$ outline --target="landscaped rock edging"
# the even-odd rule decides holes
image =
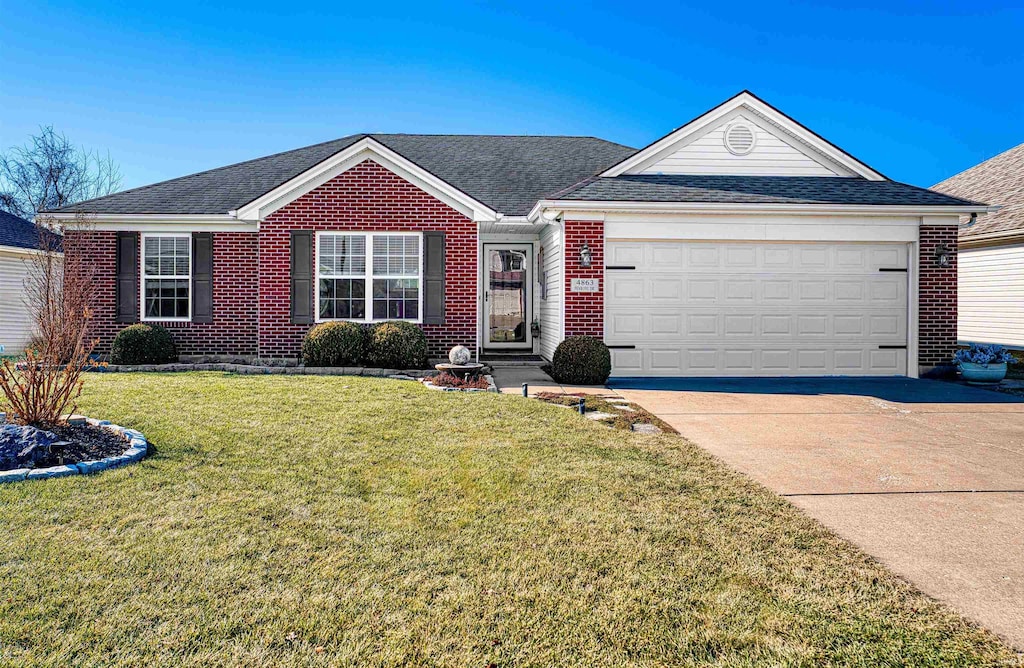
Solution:
[[[156,365],[107,365],[89,368],[89,372],[169,372],[212,371],[229,372],[241,374],[268,375],[274,374],[285,375],[315,375],[385,377],[406,380],[412,380],[435,374],[434,370],[401,370],[364,367],[318,367],[274,365],[259,365],[228,363],[171,363]]]
[[[25,468],[0,471],[0,483],[13,482],[29,479],[53,478],[81,474],[93,473],[138,462],[148,453],[149,447],[148,441],[141,432],[113,424],[109,421],[90,418],[83,418],[87,424],[110,431],[118,435],[128,443],[128,448],[121,455],[73,464],[33,469]]]

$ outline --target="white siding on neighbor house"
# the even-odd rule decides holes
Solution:
[[[756,122],[749,116],[737,115],[688,143],[661,157],[658,161],[643,168],[637,173],[646,174],[707,174],[730,175],[828,176],[840,176],[837,172],[798,148],[782,137],[781,130],[776,134]],[[736,155],[727,148],[724,142],[726,128],[735,123],[744,123],[754,130],[756,138],[755,146],[747,155]]]
[[[539,238],[544,254],[544,276],[538,276],[538,283],[544,279],[547,288],[546,299],[538,299],[541,328],[540,355],[550,361],[555,349],[562,338],[563,301],[561,228],[557,225],[548,225],[541,232]]]
[[[3,355],[20,354],[32,335],[33,319],[24,298],[25,293],[24,282],[28,268],[27,255],[23,253],[14,251],[9,252],[0,247],[0,345],[4,346]]]
[[[995,343],[1015,347],[1024,347],[1024,244],[1008,246],[960,250],[958,256],[958,339],[963,342]]]

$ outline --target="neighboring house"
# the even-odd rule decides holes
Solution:
[[[99,275],[95,333],[103,351],[120,328],[137,321],[160,323],[171,330],[182,354],[296,358],[307,330],[318,321],[406,319],[423,325],[434,357],[461,343],[479,351],[537,351],[549,359],[559,341],[572,334],[602,337],[612,350],[615,375],[915,375],[948,361],[956,345],[956,238],[959,215],[987,212],[986,206],[892,181],[748,92],[744,91],[641,150],[589,137],[360,134],[119,193],[60,210],[56,216],[74,227],[77,211],[88,214],[89,225],[66,234],[66,252],[83,254]],[[529,324],[536,317],[542,330],[536,340]]]
[[[988,202],[1002,208],[973,223],[965,216],[959,235],[958,309],[959,313],[958,338],[963,342],[996,343],[1024,349],[1024,143],[1009,150],[933,186],[935,190],[959,197]]]
[[[0,346],[4,346],[0,354],[17,355],[22,353],[33,334],[34,318],[25,297],[25,281],[29,272],[33,256],[41,250],[40,229],[31,222],[0,210]]]

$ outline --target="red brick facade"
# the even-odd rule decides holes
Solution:
[[[476,346],[478,317],[477,225],[469,218],[375,162],[364,161],[266,217],[258,232],[218,232],[213,234],[213,322],[208,324],[171,322],[163,323],[172,333],[182,355],[205,355],[298,358],[303,338],[310,325],[291,324],[289,272],[290,232],[294,230],[379,231],[444,231],[446,240],[445,324],[424,326],[433,358],[443,356],[452,345]],[[957,229],[951,226],[925,226],[920,228],[919,286],[919,364],[922,371],[949,362],[957,341]],[[566,336],[585,335],[604,338],[604,222],[568,220],[564,222],[564,327]],[[111,231],[71,231],[64,240],[67,254],[82,253],[94,270],[97,295],[91,336],[99,339],[98,353],[108,353],[113,336],[128,323],[116,323],[116,233]],[[572,281],[579,278],[596,279],[600,284],[597,292],[573,292]],[[937,267],[934,250],[941,244],[951,250],[951,266]],[[592,260],[590,268],[581,267],[580,249],[584,241],[591,248]]]
[[[957,226],[922,226],[920,230],[919,259],[919,361],[922,373],[938,365],[950,364],[957,345]],[[935,256],[936,248],[943,244],[950,252],[951,261],[949,267],[938,267]]]
[[[588,221],[566,220],[564,224],[565,290],[565,336],[584,335],[603,339],[604,331],[604,221]],[[599,290],[595,292],[573,292],[571,279],[590,278],[599,280]],[[582,268],[580,260],[580,250],[584,242],[591,248],[592,261],[590,268]]]
[[[451,347],[458,344],[475,347],[477,322],[477,225],[472,220],[375,162],[367,160],[353,167],[268,216],[261,226],[259,236],[259,357],[299,357],[303,337],[310,326],[292,324],[290,320],[289,251],[291,230],[384,231],[443,231],[446,236],[445,324],[422,326],[429,340],[431,356],[444,356]]]
[[[205,324],[186,322],[165,322],[159,323],[170,331],[181,355],[255,356],[257,341],[257,241],[255,232],[218,232],[213,234],[213,322]],[[130,323],[116,323],[116,231],[67,231],[63,247],[68,255],[79,253],[92,271],[95,290],[94,312],[89,337],[98,339],[97,353],[108,354],[114,335]]]

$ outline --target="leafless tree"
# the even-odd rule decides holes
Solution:
[[[62,238],[51,230],[54,226],[41,219],[39,251],[30,258],[25,283],[25,298],[34,314],[37,333],[36,344],[26,351],[26,360],[16,364],[7,359],[0,367],[0,393],[12,419],[23,424],[55,425],[64,413],[75,409],[75,402],[82,390],[82,372],[91,363],[90,356],[97,342],[85,339],[93,311],[94,286],[92,265],[85,260],[85,255],[72,249],[62,248]],[[74,225],[78,229],[86,228],[88,224],[82,215]]]
[[[42,126],[38,135],[33,135],[25,146],[11,147],[6,153],[0,154],[0,209],[30,220],[41,212],[112,193],[119,188],[121,181],[120,171],[109,155],[77,147],[64,135],[56,132],[52,126]]]

